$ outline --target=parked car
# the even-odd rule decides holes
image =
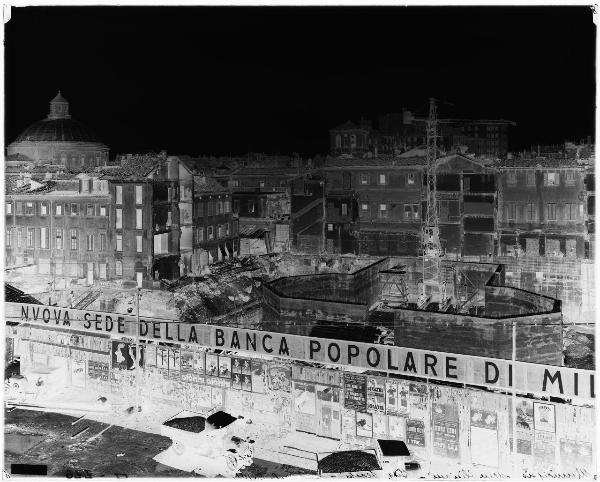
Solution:
[[[383,470],[387,474],[397,474],[402,471],[417,473],[421,470],[421,464],[417,459],[410,451],[404,442],[400,440],[378,439],[375,448],[376,453]]]

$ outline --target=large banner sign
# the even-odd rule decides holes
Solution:
[[[316,338],[289,334],[242,329],[213,325],[168,322],[152,319],[139,319],[139,335],[141,339],[174,343],[196,344],[200,346],[246,353],[256,353],[297,360],[356,367],[402,374],[429,379],[448,381],[492,388],[566,398],[590,400],[595,398],[594,388],[594,371],[490,358],[463,355],[375,344]],[[7,320],[91,333],[135,337],[137,333],[135,317],[117,314],[68,309],[41,305],[14,303],[4,303]]]

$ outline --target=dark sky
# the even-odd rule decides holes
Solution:
[[[349,119],[371,118],[406,107],[424,115],[428,96],[440,98],[440,117],[506,118],[518,122],[511,139],[512,150],[538,143],[557,143],[594,134],[595,75],[595,28],[589,7],[362,7],[281,8],[147,7],[14,7],[5,33],[6,139],[10,143],[26,126],[48,115],[48,104],[59,88],[70,102],[72,116],[94,128],[114,153],[167,150],[171,154],[232,154],[249,152],[323,154],[328,150],[328,129]]]

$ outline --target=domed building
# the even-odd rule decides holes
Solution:
[[[8,162],[15,161],[22,164],[24,160],[31,166],[49,164],[62,165],[71,171],[85,170],[91,167],[107,165],[109,157],[109,149],[91,129],[70,117],[69,110],[69,102],[59,93],[50,103],[50,112],[47,118],[34,123],[26,129],[7,148]]]

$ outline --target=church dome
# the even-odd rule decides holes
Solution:
[[[31,125],[27,128],[16,138],[15,142],[86,142],[101,143],[100,138],[90,129],[83,124],[75,120],[67,118],[61,118],[57,119],[45,119],[37,122]]]
[[[72,119],[69,113],[69,104],[59,91],[57,95],[50,103],[50,112],[47,118],[31,125],[26,129],[16,138],[15,142],[83,142],[100,143],[102,142],[94,132],[81,123]]]

